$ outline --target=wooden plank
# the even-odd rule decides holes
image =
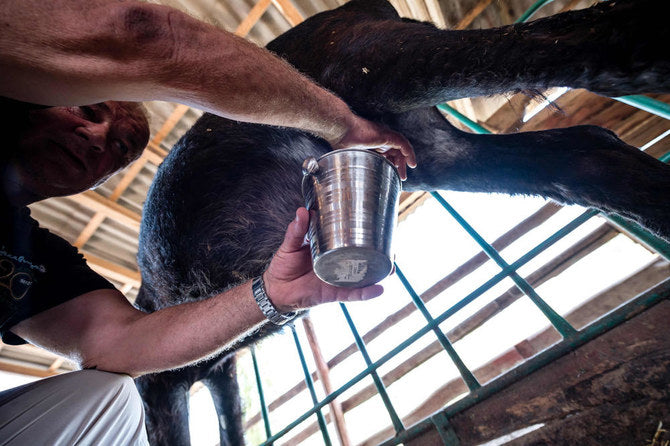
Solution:
[[[144,151],[142,156],[147,158],[148,161],[157,166],[159,166],[162,162],[164,158],[162,155],[154,151],[149,147]]]
[[[117,185],[110,195],[109,199],[116,202],[125,191],[126,190],[148,162],[148,156],[142,156],[131,165],[130,165]]]
[[[269,6],[272,0],[259,0],[254,6],[249,13],[236,29],[235,34],[242,37],[246,36],[252,28],[258,21],[265,12]]]
[[[132,270],[105,259],[99,257],[87,252],[82,252],[87,262],[92,269],[102,275],[111,279],[128,284],[132,284],[132,286],[139,287],[141,283],[141,276],[138,271]]]
[[[304,317],[302,321],[315,362],[317,369],[319,378],[325,391],[326,395],[331,394],[334,390],[330,379],[329,368],[324,358],[312,323],[310,317]],[[338,399],[334,399],[329,405],[330,409],[335,421],[338,437],[342,446],[350,446],[351,442],[348,434],[344,417],[341,405]],[[301,441],[294,437],[292,441]]]
[[[170,115],[166,120],[154,137],[151,139],[151,143],[157,146],[160,146],[160,144],[168,135],[174,128],[183,117],[190,107],[182,104],[177,104],[174,109]]]
[[[66,198],[79,204],[102,214],[106,217],[111,218],[127,227],[139,232],[140,223],[141,219],[140,215],[133,212],[124,207],[93,191],[87,191],[79,194],[66,197]]]
[[[105,214],[101,212],[96,212],[91,218],[84,229],[81,232],[72,245],[78,248],[82,248],[84,244],[88,241],[98,228],[105,218]]]
[[[64,362],[64,359],[59,357],[54,360],[52,364],[48,367],[47,371],[52,372],[56,372]]]
[[[165,149],[163,149],[157,144],[153,141],[150,141],[147,146],[147,150],[152,153],[153,153],[162,158],[166,157],[168,153]]]
[[[58,372],[40,368],[24,366],[4,361],[0,361],[0,371],[2,371],[24,375],[39,377],[46,377],[53,376],[59,374]]]
[[[458,30],[462,30],[467,28],[482,11],[493,1],[491,0],[479,0],[475,6],[458,22],[454,29]]]
[[[295,26],[304,21],[304,18],[295,7],[291,1],[292,0],[271,0],[273,5],[278,9],[291,26]]]
[[[431,196],[426,192],[402,192],[399,203],[398,216],[398,222],[402,221],[410,215],[427,200]]]

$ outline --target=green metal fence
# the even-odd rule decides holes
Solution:
[[[319,401],[313,383],[296,330],[290,326],[314,407],[297,417],[293,422],[272,434],[254,348],[251,350],[267,440],[262,445],[270,445],[310,417],[316,416],[326,446],[332,444],[321,409],[365,378],[371,377],[387,411],[396,436],[382,444],[387,445],[400,444],[417,436],[429,429],[436,428],[445,445],[458,445],[458,440],[449,426],[448,419],[457,413],[496,393],[516,381],[619,324],[646,308],[670,296],[670,280],[665,282],[586,327],[577,330],[543,300],[527,280],[516,271],[584,223],[600,213],[594,209],[587,210],[510,264],[437,192],[431,192],[432,196],[464,229],[489,257],[500,267],[500,271],[476,289],[436,317],[432,317],[397,263],[396,274],[407,291],[409,297],[426,320],[426,324],[376,361],[372,361],[367,351],[366,346],[344,304],[339,304],[357,345],[367,367],[354,377]],[[497,284],[508,277],[538,308],[562,337],[562,341],[483,386],[479,382],[456,352],[448,338],[439,328],[440,324]],[[468,395],[408,429],[403,424],[377,371],[384,364],[429,332],[433,332],[444,350],[452,360],[469,390]],[[604,215],[613,223],[657,252],[666,259],[670,261],[670,245],[637,225],[615,215]],[[670,105],[644,96],[627,96],[614,99],[670,120]],[[454,117],[473,131],[479,133],[490,133],[485,129],[446,104],[437,106],[441,111]],[[526,21],[541,7],[552,0],[539,0],[517,21]],[[670,152],[659,158],[666,163],[670,160]]]

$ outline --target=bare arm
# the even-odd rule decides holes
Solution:
[[[95,367],[102,370],[138,375],[182,366],[222,350],[266,320],[253,298],[250,281],[207,300],[183,304],[147,314],[132,307],[117,290],[101,290],[90,292],[21,322],[12,328],[13,332],[30,342],[66,356],[86,367]],[[308,212],[303,207],[298,211],[296,220],[290,224],[283,243],[264,276],[267,291],[275,306],[282,311],[309,307],[326,302],[362,300],[377,296],[384,290],[378,285],[360,289],[337,288],[321,282],[312,272],[309,247],[301,245],[307,230]]]
[[[123,2],[100,0],[81,2],[58,0],[46,2],[1,0],[0,5],[0,94],[20,100],[51,105],[81,105],[110,100],[160,100],[180,102],[229,118],[250,122],[299,128],[325,138],[334,148],[355,147],[383,147],[391,152],[387,155],[404,171],[405,162],[411,166],[416,164],[410,144],[403,137],[353,114],[342,100],[307,79],[286,63],[265,50],[232,34],[194,19],[172,8],[133,1]]]

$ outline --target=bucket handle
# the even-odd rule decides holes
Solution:
[[[302,184],[302,190],[303,198],[307,200],[306,188],[308,179],[312,176],[316,176],[320,168],[318,162],[317,158],[310,156],[305,159],[302,165],[302,171],[303,175]]]

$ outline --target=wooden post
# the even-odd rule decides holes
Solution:
[[[310,318],[307,316],[302,319],[303,324],[308,340],[317,368],[319,380],[320,380],[326,393],[329,394],[333,392],[329,374],[329,368],[326,361],[323,356]],[[335,399],[329,405],[332,413],[340,442],[344,446],[350,446],[351,443],[347,432],[342,409],[339,401]]]

